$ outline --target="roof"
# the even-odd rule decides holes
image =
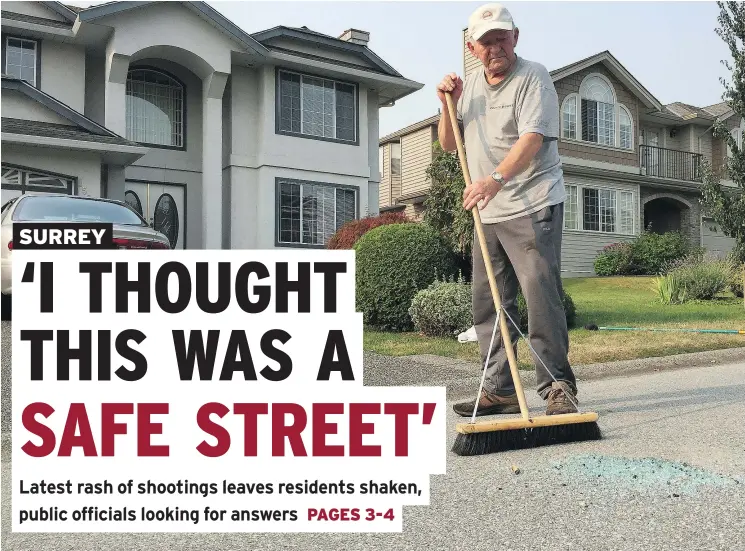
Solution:
[[[654,107],[659,113],[671,116],[678,119],[682,122],[697,118],[712,121],[719,117],[727,118],[733,114],[727,103],[723,102],[705,107],[698,107],[682,102],[674,102],[670,104],[663,105],[636,80],[620,63],[608,50],[594,55],[549,72],[554,80],[563,78],[599,62],[603,63],[625,84],[635,92],[645,94],[657,103]],[[625,78],[619,78],[619,71]]]
[[[724,120],[735,114],[726,102],[722,102],[704,107],[698,107],[682,102],[674,102],[666,105],[659,104],[659,112],[668,115],[671,119],[676,119],[683,123],[691,119],[699,118],[713,121],[718,118]],[[627,71],[607,50],[560,68],[550,71],[553,81],[559,80],[601,61],[607,64],[616,65],[616,70]],[[379,145],[398,140],[401,137],[431,125],[438,124],[440,117],[439,112],[437,115],[424,119],[385,136],[379,139]],[[639,91],[646,89],[629,74],[628,76],[636,82]],[[648,92],[650,98],[654,97]]]
[[[117,134],[94,121],[25,81],[6,75],[2,75],[2,89],[15,90],[46,107],[60,116],[68,120],[76,126],[79,136],[86,135],[99,138],[94,140],[104,143],[116,143],[122,145],[140,146],[139,144],[126,140]],[[32,134],[41,130],[35,126],[36,121],[30,121],[24,120],[23,123],[29,126],[29,131],[24,131],[23,125],[15,123],[16,119],[7,119],[3,117],[3,125],[2,132],[10,132],[22,134],[43,136],[46,134]],[[61,125],[63,129],[72,128],[68,125]],[[64,137],[57,135],[51,135],[48,137]],[[45,125],[49,129],[49,123],[40,123]],[[10,126],[6,130],[6,120]]]
[[[283,26],[277,26],[272,28],[252,34],[251,36],[270,50],[281,50],[281,49],[266,43],[274,38],[285,37],[310,43],[318,44],[358,55],[369,62],[381,73],[396,77],[403,77],[400,73],[384,61],[365,45],[354,43],[310,30],[306,27],[299,28]],[[299,55],[296,51],[292,51],[294,55]],[[370,67],[360,67],[366,69]]]
[[[438,114],[408,126],[385,136],[379,140],[379,145],[383,145],[385,143],[398,140],[395,140],[400,137],[422,129],[432,125],[438,125],[441,116],[438,112]]]
[[[602,52],[549,72],[554,82],[598,63],[605,65],[621,82],[641,99],[647,108],[662,111],[663,105],[608,51],[606,50]]]
[[[704,107],[701,109],[715,117],[721,117],[723,120],[734,114],[734,112],[730,106],[725,102],[721,102],[716,104]]]
[[[422,88],[423,84],[405,78],[364,44],[355,43],[311,30],[306,27],[298,27],[279,26],[253,34],[247,33],[205,2],[178,2],[193,11],[231,38],[244,48],[245,53],[254,54],[274,65],[285,65],[289,67],[307,67],[349,75],[369,84],[379,95],[381,105],[387,105]],[[100,4],[85,8],[75,8],[75,15],[82,22],[94,22],[105,17],[157,3],[150,1],[118,1]],[[287,37],[310,45],[333,49],[358,56],[361,62],[345,61],[325,56],[274,46],[268,41],[279,36]],[[339,67],[345,67],[352,70],[339,71]],[[66,5],[58,4],[67,10]]]
[[[123,145],[140,147],[140,144],[125,139],[116,135],[115,136],[95,134],[78,126],[21,119],[2,117],[1,122],[1,133],[18,134],[32,136],[77,140],[116,145]]]
[[[67,21],[70,23],[74,23],[77,17],[76,15],[77,11],[70,7],[60,2],[48,1],[41,2],[41,4],[63,17]]]
[[[266,48],[235,24],[205,2],[199,1],[179,2],[184,6],[209,20],[221,31],[229,36],[248,51],[260,54],[267,54]],[[156,3],[151,1],[117,1],[100,4],[79,10],[77,16],[81,21],[90,22],[112,15],[139,8]]]
[[[680,102],[676,102],[664,106],[666,111],[671,113],[678,117],[684,121],[696,118],[699,118],[713,121],[718,115],[708,111],[706,109]]]
[[[53,27],[68,29],[72,28],[74,22],[66,21],[60,21],[53,19],[46,18],[23,14],[1,10],[0,15],[3,19],[5,19],[36,24]]]

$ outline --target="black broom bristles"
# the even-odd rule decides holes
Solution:
[[[585,422],[541,427],[491,431],[487,432],[463,433],[457,434],[452,450],[456,454],[462,456],[473,456],[512,450],[526,449],[549,445],[601,439],[601,432],[597,422]]]

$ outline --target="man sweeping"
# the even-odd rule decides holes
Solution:
[[[454,73],[445,76],[436,89],[443,106],[437,134],[441,145],[447,151],[457,150],[445,93],[450,92],[457,109],[457,118],[462,125],[465,149],[472,182],[464,191],[464,208],[469,210],[478,205],[490,258],[503,306],[510,316],[507,320],[516,356],[519,334],[510,319],[519,322],[517,302],[518,283],[527,303],[530,344],[540,359],[534,357],[539,395],[547,402],[546,415],[577,413],[576,380],[568,360],[568,333],[562,299],[562,286],[560,266],[565,194],[563,174],[558,148],[559,124],[558,97],[550,75],[543,65],[518,57],[515,52],[519,33],[508,10],[499,4],[485,4],[470,16],[468,30],[468,49],[483,64],[463,81]],[[498,330],[489,351],[496,315],[480,248],[473,237],[473,316],[483,364],[489,356],[483,389],[476,405],[473,401],[454,405],[454,409],[460,416],[482,415],[521,412],[502,339]]]

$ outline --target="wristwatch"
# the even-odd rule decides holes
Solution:
[[[504,186],[506,182],[502,174],[495,170],[495,171],[491,173],[491,178],[497,182],[500,186],[500,188]]]

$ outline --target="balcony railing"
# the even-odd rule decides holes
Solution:
[[[703,155],[685,151],[662,148],[648,145],[640,145],[640,160],[643,174],[655,177],[698,182],[702,181],[702,165]]]

